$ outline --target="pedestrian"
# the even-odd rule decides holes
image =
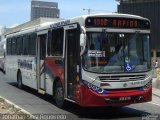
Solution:
[[[156,60],[155,64],[155,68],[158,68],[159,66],[159,64],[157,60]]]

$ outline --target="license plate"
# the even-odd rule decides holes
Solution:
[[[121,97],[120,96],[119,101],[126,101],[131,100],[131,97]]]

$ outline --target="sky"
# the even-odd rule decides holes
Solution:
[[[88,8],[92,9],[91,13],[104,12],[116,12],[117,10],[117,2],[114,0],[39,0],[41,1],[58,2],[58,7],[60,10],[60,18],[67,19],[78,16],[82,15],[87,14],[87,10],[83,10],[83,8],[88,9]],[[0,0],[0,27],[4,26],[8,27],[12,27],[26,22],[30,21],[31,4],[31,0]]]

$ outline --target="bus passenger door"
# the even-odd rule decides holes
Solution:
[[[46,47],[47,33],[42,33],[44,34],[40,33],[42,34],[38,35],[38,40],[37,44],[38,42],[37,46],[38,50],[37,51],[37,80],[38,80],[37,82],[38,92],[42,94],[46,93],[45,92],[46,87],[46,83],[45,68],[45,63],[46,51]]]
[[[80,57],[78,56],[80,56],[79,49],[79,29],[77,27],[79,26],[77,24],[66,26],[69,28],[65,30],[66,40],[65,39],[66,43],[66,50],[65,67],[65,83],[67,83],[65,87],[66,87],[66,92],[67,98],[72,99],[70,100],[75,100],[76,94],[76,87],[78,83],[77,79],[77,75],[79,75],[79,61]]]

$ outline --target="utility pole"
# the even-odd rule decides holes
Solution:
[[[105,10],[99,10],[87,8],[83,8],[84,12],[85,10],[88,11],[88,14],[92,13],[90,12],[93,11],[104,12],[108,12]]]

